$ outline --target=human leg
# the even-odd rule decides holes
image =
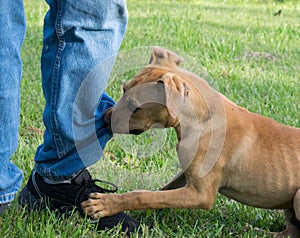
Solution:
[[[43,118],[46,129],[43,144],[38,148],[35,159],[36,165],[35,170],[44,177],[58,181],[72,178],[80,170],[96,162],[100,156],[103,148],[111,135],[101,122],[101,113],[113,105],[113,101],[103,93],[113,62],[114,57],[117,53],[124,35],[127,22],[127,14],[125,1],[77,1],[49,0],[50,10],[45,17],[43,49],[41,62],[43,86],[46,102]],[[84,153],[85,149],[90,152],[96,148],[98,153]],[[95,118],[96,107],[98,118]],[[99,95],[104,95],[100,99]],[[81,156],[87,154],[91,156]],[[97,131],[94,129],[98,126]]]
[[[23,0],[10,1],[0,0],[0,4],[2,9],[0,16],[0,71],[0,204],[6,204],[13,200],[22,183],[22,173],[20,169],[9,160],[17,148],[18,138],[18,134],[20,94],[20,85],[22,66],[20,55],[21,48],[25,34],[25,17],[24,13]],[[1,205],[2,209],[3,208],[8,206]]]
[[[124,35],[127,22],[126,0],[115,1],[87,0],[76,1],[66,0],[47,0],[51,10],[45,15],[43,48],[41,62],[43,89],[46,101],[43,118],[46,129],[44,137],[44,143],[38,147],[35,158],[35,168],[26,186],[22,191],[19,198],[19,203],[34,208],[38,206],[43,206],[45,199],[50,201],[50,207],[63,212],[75,207],[81,212],[80,203],[88,197],[89,193],[95,190],[104,192],[101,188],[97,186],[85,168],[99,160],[106,142],[111,138],[111,132],[107,129],[102,116],[103,112],[115,103],[104,91],[114,60]],[[98,227],[102,228],[106,227],[110,228],[122,220],[124,230],[132,231],[138,224],[124,214],[119,214],[108,221],[101,219]]]

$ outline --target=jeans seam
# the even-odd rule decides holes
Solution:
[[[62,0],[58,0],[57,3],[57,16],[55,24],[55,28],[58,40],[58,45],[56,57],[54,65],[52,80],[52,93],[51,114],[51,122],[53,133],[54,143],[55,143],[58,156],[60,159],[63,155],[64,157],[64,152],[62,148],[62,141],[59,135],[60,135],[57,126],[58,123],[56,119],[56,112],[57,96],[57,92],[58,78],[60,67],[62,55],[62,51],[63,51],[65,45],[64,40],[62,26],[62,17],[63,5]]]

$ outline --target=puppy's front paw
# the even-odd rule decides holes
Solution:
[[[107,216],[111,216],[119,212],[118,207],[115,203],[114,205],[114,201],[113,197],[116,195],[111,194],[93,193],[89,195],[91,196],[88,200],[81,203],[81,206],[84,212],[89,216],[95,219],[97,219],[102,218]]]

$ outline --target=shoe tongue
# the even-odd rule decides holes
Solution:
[[[80,184],[85,181],[87,181],[91,179],[91,175],[89,174],[88,170],[85,169],[81,171],[71,180],[72,184]]]

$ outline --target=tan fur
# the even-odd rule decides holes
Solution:
[[[151,56],[150,65],[143,70],[128,83],[124,87],[125,94],[113,109],[106,115],[111,121],[113,133],[129,133],[129,131],[144,131],[150,128],[152,123],[159,123],[166,127],[174,127],[177,133],[178,140],[177,151],[182,171],[177,175],[160,191],[137,191],[121,194],[91,194],[89,200],[82,203],[83,210],[96,218],[113,215],[124,210],[167,208],[193,208],[212,209],[218,192],[244,204],[256,207],[270,209],[286,209],[287,230],[278,234],[277,237],[300,237],[300,129],[282,125],[269,118],[248,111],[236,105],[224,96],[213,89],[202,79],[196,75],[177,67],[183,60],[173,52],[156,47]],[[150,100],[151,95],[147,95],[147,88],[141,85],[150,85],[149,90],[156,86],[165,103],[164,105],[157,103],[142,104],[145,97]],[[125,109],[130,103],[134,103],[140,109],[131,114],[126,122],[124,118]]]

